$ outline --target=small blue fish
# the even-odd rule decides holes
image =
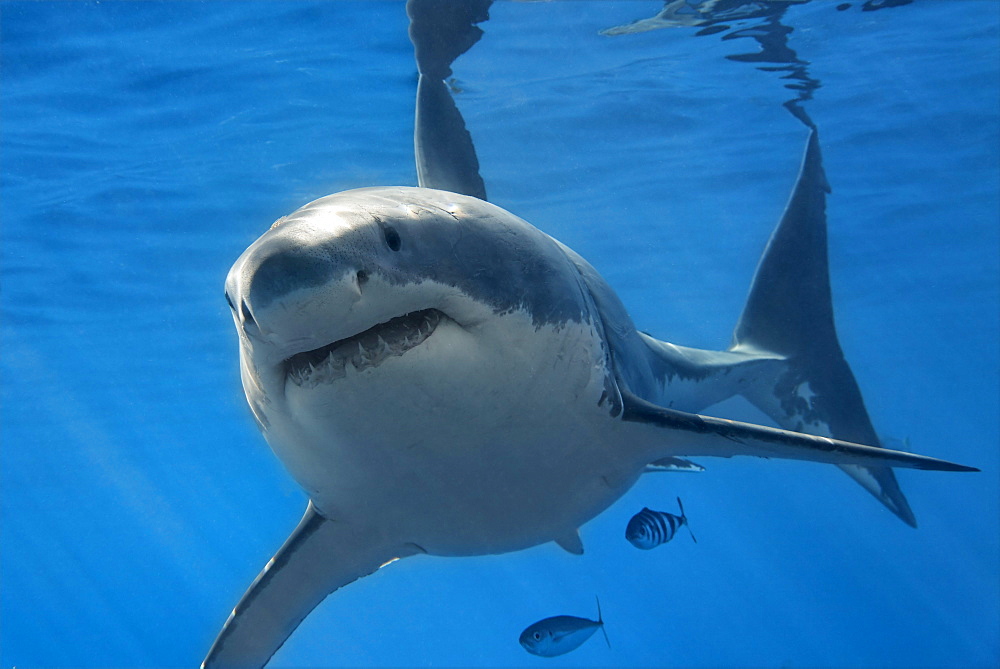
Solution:
[[[626,528],[625,535],[628,541],[638,548],[648,550],[671,540],[680,526],[687,525],[693,540],[698,543],[690,528],[679,496],[677,499],[681,512],[680,516],[664,512],[660,512],[645,508],[631,518]]]
[[[602,630],[609,648],[610,644],[605,630],[598,598],[597,602],[598,614],[598,621],[573,616],[563,615],[547,618],[532,624],[521,633],[518,641],[530,653],[544,657],[553,657],[567,653],[577,648],[593,635],[598,627]]]

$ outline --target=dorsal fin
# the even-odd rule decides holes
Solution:
[[[471,136],[466,127],[464,120],[444,82],[422,74],[419,78],[415,122],[414,147],[419,186],[469,195],[483,200],[487,199],[484,183],[479,173],[479,164]]]
[[[414,47],[419,76],[416,106],[414,139],[415,157],[419,186],[455,192],[486,200],[485,185],[479,173],[479,164],[472,138],[444,80],[452,74],[451,65],[456,58],[470,48],[481,38],[483,31],[475,25],[489,19],[488,10],[492,0],[467,0],[463,2],[448,0],[407,0],[407,12],[411,20],[409,35]]]

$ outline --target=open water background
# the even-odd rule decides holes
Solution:
[[[681,27],[610,37],[598,31],[657,14],[662,2],[497,2],[480,43],[455,63],[456,98],[475,140],[490,198],[580,251],[617,289],[640,327],[673,343],[725,348],[757,260],[794,181],[807,130],[782,104],[798,95],[785,84],[806,81],[813,98],[801,104],[819,128],[829,183],[830,258],[838,330],[877,429],[898,446],[983,468],[980,474],[897,473],[921,525],[909,529],[833,466],[751,459],[709,460],[702,475],[648,475],[621,501],[582,529],[586,555],[574,558],[552,544],[510,555],[463,559],[412,557],[336,593],[309,617],[275,657],[272,666],[691,666],[968,667],[1000,664],[1000,434],[1000,203],[1000,5],[990,0],[926,0],[865,12],[861,2],[792,4],[778,18],[736,20],[717,35]],[[416,183],[411,151],[415,71],[402,2],[4,2],[0,17],[0,667],[160,667],[197,665],[240,595],[297,522],[306,500],[258,435],[241,394],[235,337],[221,286],[232,260],[276,219],[316,197],[350,187]],[[531,622],[553,614],[594,615],[594,594],[601,598],[611,650],[597,637],[567,656],[546,660],[525,654],[516,637]],[[681,495],[699,544],[682,535],[652,552],[637,551],[623,539],[625,523],[642,505],[671,511]],[[772,35],[784,25],[799,63],[782,65],[738,57],[761,49],[747,31]],[[726,415],[763,420],[747,407],[733,404]]]

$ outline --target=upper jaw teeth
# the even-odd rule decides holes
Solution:
[[[377,366],[390,357],[401,356],[409,350],[419,345],[431,335],[442,319],[442,313],[434,309],[428,309],[407,314],[377,325],[363,332],[316,349],[291,356],[285,363],[287,378],[295,385],[306,388],[311,388],[346,376],[349,364],[358,371]]]

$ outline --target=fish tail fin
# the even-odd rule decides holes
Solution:
[[[689,522],[687,517],[680,497],[677,497],[677,500],[681,514],[681,521],[688,529],[694,542],[697,543],[697,540],[691,529]]]
[[[610,641],[606,632],[600,605],[599,598],[595,594],[595,599],[597,603],[598,615],[598,624],[610,650],[611,646]]]
[[[868,416],[859,387],[839,345],[834,323],[827,254],[826,196],[830,189],[824,173],[817,131],[812,129],[798,178],[784,213],[760,260],[744,310],[734,331],[730,351],[781,356],[786,361],[771,378],[741,390],[742,395],[786,429],[862,444],[881,445]],[[915,518],[890,466],[839,465],[908,525],[916,526]]]

